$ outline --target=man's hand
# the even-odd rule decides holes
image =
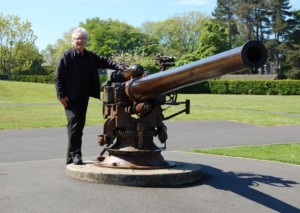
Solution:
[[[67,106],[67,102],[69,101],[68,97],[67,97],[60,99],[61,104],[66,108]]]

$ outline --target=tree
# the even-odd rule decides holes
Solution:
[[[281,73],[286,76],[283,77],[285,77],[293,79],[299,79],[300,77],[300,45],[298,44],[293,44],[286,42],[278,46],[279,51],[284,52],[284,56],[283,54],[284,59],[281,64],[282,67],[281,67],[283,71],[286,70],[286,72]]]
[[[226,51],[229,47],[229,43],[225,32],[226,28],[218,22],[216,21],[211,21],[204,25],[202,29],[202,33],[199,39],[200,46],[199,46],[197,50],[192,53],[183,54],[176,62],[176,66],[180,66],[197,60],[211,56],[218,53]]]
[[[212,14],[215,18],[218,21],[226,26],[227,26],[228,40],[229,44],[229,48],[232,48],[233,44],[232,45],[233,37],[237,35],[238,35],[238,31],[234,13],[234,10],[237,0],[217,0],[217,5]]]
[[[283,75],[282,64],[282,63],[285,58],[286,43],[285,45],[284,43],[288,41],[289,28],[289,24],[293,21],[292,20],[288,18],[292,16],[292,13],[288,10],[290,10],[291,6],[289,6],[289,0],[271,0],[269,4],[269,10],[268,15],[270,15],[270,22],[272,29],[273,36],[274,38],[265,43],[269,50],[269,61],[273,62],[275,65],[276,70],[279,75]]]
[[[110,56],[121,53],[121,52],[133,54],[138,49],[144,46],[148,46],[154,42],[149,36],[141,32],[139,29],[120,21],[110,19],[106,20],[101,20],[98,18],[91,19],[87,19],[85,23],[81,23],[81,26],[87,29],[89,33],[89,38],[88,47],[99,55]]]
[[[58,39],[55,45],[54,46],[55,50],[55,54],[56,62],[59,58],[63,53],[65,51],[71,48],[72,47],[71,40],[72,39],[71,36],[73,30],[74,30],[73,28],[63,34],[63,38]]]
[[[264,42],[270,33],[270,25],[268,17],[268,11],[269,0],[235,0],[234,6],[232,10],[235,18],[236,18],[237,25],[239,32],[245,37],[244,41],[255,40],[259,41]]]
[[[164,50],[161,54],[168,55],[181,55],[187,53],[192,53],[198,48],[199,44],[199,38],[201,34],[202,28],[210,19],[210,17],[199,12],[191,12],[181,15],[176,15],[164,21],[155,23],[147,22],[143,26],[143,32],[151,33],[152,36],[157,39],[157,40]]]
[[[102,20],[97,17],[96,18],[88,19],[84,22],[80,23],[80,26],[86,28],[89,34],[89,39],[87,44],[87,48],[91,50],[100,55],[119,59],[126,55],[134,56],[138,55],[145,56],[153,53],[157,53],[158,46],[157,41],[146,34],[141,32],[141,30],[123,22],[117,21],[110,19],[106,20]],[[63,52],[70,48],[71,48],[71,35],[74,28],[73,28],[63,34],[63,38],[58,39],[55,45],[51,45],[41,52],[44,56],[44,61],[51,63],[51,61],[56,64],[56,62]]]
[[[22,22],[19,17],[15,16],[4,16],[1,12],[0,17],[0,71],[4,74],[8,74],[30,70],[34,62],[39,56],[38,51],[34,44],[36,37],[31,29],[31,25],[28,21]],[[29,52],[32,53],[34,52],[34,54],[29,55]]]
[[[45,66],[43,67],[47,67],[47,69],[51,70],[55,70],[55,68],[57,64],[56,50],[54,46],[52,45],[47,45],[47,46],[43,51],[42,49],[41,53],[43,56],[44,64]]]
[[[225,28],[217,22],[215,22],[211,21],[205,25],[202,31],[202,33],[200,37],[200,46],[197,51],[198,55],[199,54],[200,58],[204,58],[218,53],[223,52],[229,49],[229,44],[226,38]]]
[[[271,24],[272,28],[272,32],[274,33],[274,39],[279,42],[284,41],[286,40],[286,36],[288,33],[289,29],[288,29],[290,21],[288,19],[292,16],[292,12],[290,11],[291,7],[289,1],[290,0],[271,0],[269,6],[269,11],[268,15],[270,15]]]
[[[300,10],[292,12],[293,16],[289,21],[289,32],[287,36],[287,41],[283,42],[278,47],[279,50],[284,53],[284,62],[280,64],[282,64],[282,70],[286,72],[283,73],[289,78],[296,79],[300,79]]]
[[[268,1],[262,0],[256,0],[254,1],[253,2],[253,7],[252,11],[253,15],[253,29],[254,39],[263,42],[265,42],[268,37],[271,33],[270,25],[270,21],[268,17],[269,8],[268,7],[269,4]]]
[[[290,23],[290,28],[289,26],[290,31],[289,36],[289,41],[292,43],[300,45],[300,10],[297,10],[293,12],[293,17],[289,23]]]
[[[43,69],[41,66],[43,62],[43,57],[39,52],[36,46],[31,45],[33,44],[27,43],[23,43],[19,45],[19,50],[15,52],[15,48],[12,52],[13,58],[13,66],[11,70],[12,74],[30,74],[34,75],[39,74],[45,74]]]

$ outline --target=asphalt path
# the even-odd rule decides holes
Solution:
[[[65,128],[50,128],[15,130],[0,130],[0,212],[120,212],[259,212],[300,212],[300,166],[267,161],[189,153],[184,151],[189,149],[234,146],[285,143],[300,142],[300,126],[261,127],[226,121],[185,121],[176,122],[166,122],[169,135],[166,151],[162,153],[165,159],[180,162],[187,162],[202,165],[203,178],[199,181],[190,185],[174,187],[134,187],[91,183],[72,179],[65,174],[65,162],[67,134]],[[83,140],[83,160],[94,160],[103,149],[97,145],[97,135],[102,132],[102,126],[91,126],[85,128]]]

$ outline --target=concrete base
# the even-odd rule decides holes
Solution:
[[[66,166],[66,174],[71,177],[75,179],[92,182],[107,184],[121,185],[136,186],[174,186],[186,184],[195,182],[201,178],[201,168],[199,165],[187,163],[179,162],[175,162],[176,165],[173,167],[165,169],[148,169],[144,170],[138,169],[128,169],[108,168],[96,166],[94,161],[90,163],[86,163],[83,165],[78,165],[70,164]]]

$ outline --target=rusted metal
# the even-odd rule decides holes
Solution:
[[[187,65],[146,76],[142,74],[143,68],[139,65],[135,65],[123,73],[112,73],[103,92],[103,116],[107,119],[104,125],[103,134],[98,136],[98,141],[101,146],[107,145],[98,159],[97,166],[117,168],[152,169],[166,168],[174,165],[164,159],[161,153],[166,147],[166,142],[168,137],[167,128],[162,121],[184,112],[189,113],[189,109],[190,105],[189,101],[184,102],[186,109],[175,114],[165,118],[163,114],[162,106],[166,104],[162,95],[187,86],[229,73],[238,71],[248,67],[260,67],[266,62],[267,54],[265,47],[259,42],[255,41],[251,41],[241,47],[218,54],[214,56],[191,63]],[[155,136],[165,147],[158,147],[154,141]],[[108,151],[108,156],[103,156],[104,151]],[[126,77],[130,73],[131,81]]]

